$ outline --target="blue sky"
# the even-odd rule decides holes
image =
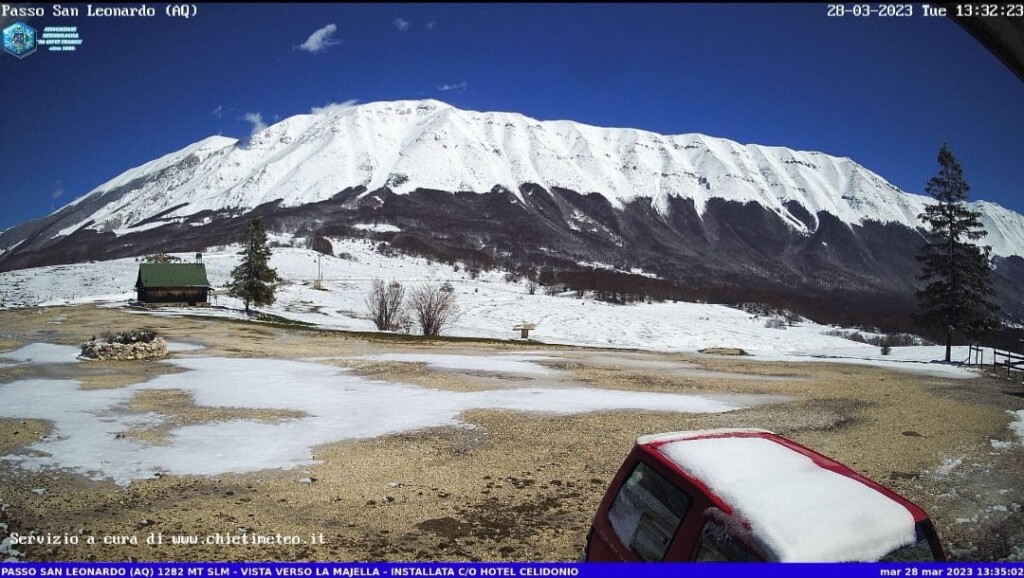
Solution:
[[[160,3],[155,18],[55,18],[48,3],[45,17],[20,19],[39,30],[48,25],[77,25],[84,44],[74,53],[37,52],[21,60],[0,53],[0,108],[3,114],[0,229],[46,214],[125,170],[216,133],[241,138],[251,133],[256,113],[265,124],[333,102],[435,98],[465,109],[515,111],[543,120],[568,119],[596,125],[639,128],[666,134],[697,132],[747,143],[777,145],[850,157],[907,191],[920,192],[937,169],[936,154],[944,138],[963,165],[972,199],[987,199],[1024,213],[1024,84],[951,20],[917,15],[911,18],[828,18],[826,4],[764,5],[633,4],[275,5],[199,5],[196,17],[187,20],[167,18]]]

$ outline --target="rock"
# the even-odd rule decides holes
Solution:
[[[125,361],[167,357],[166,341],[161,337],[156,337],[150,342],[141,342],[126,344],[116,342],[112,343],[99,342],[92,340],[81,344],[81,353],[80,357],[90,359],[99,359]]]

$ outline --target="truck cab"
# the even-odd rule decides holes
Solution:
[[[615,476],[597,511],[580,561],[766,561],[773,562],[918,561],[946,560],[941,544],[927,513],[912,502],[825,456],[770,431],[755,429],[720,429],[659,434],[640,437]]]

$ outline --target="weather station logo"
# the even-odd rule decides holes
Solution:
[[[3,47],[6,52],[20,59],[25,57],[36,51],[37,45],[36,30],[19,21],[15,23],[3,29]]]

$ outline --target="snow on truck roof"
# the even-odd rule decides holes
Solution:
[[[885,491],[844,466],[765,430],[741,429],[722,429],[638,437],[637,443],[655,450],[705,486],[731,508],[734,515],[748,522],[751,534],[766,546],[782,561],[875,561],[893,550],[916,541],[916,522],[925,515],[920,509],[899,497]]]

